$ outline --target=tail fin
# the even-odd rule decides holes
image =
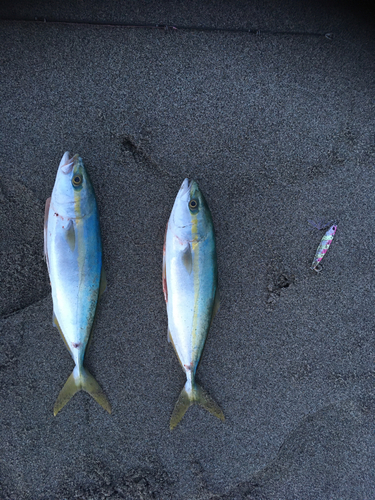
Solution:
[[[225,418],[223,412],[217,404],[202,387],[195,383],[187,381],[178,398],[173,411],[170,422],[170,430],[174,429],[182,419],[188,408],[192,405],[197,403],[224,422]]]
[[[55,417],[57,414],[75,394],[81,390],[88,392],[104,409],[111,413],[111,407],[103,391],[92,375],[82,367],[79,373],[77,366],[75,368],[60,392],[54,406],[54,413]]]

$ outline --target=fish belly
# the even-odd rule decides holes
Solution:
[[[183,262],[183,249],[179,250],[169,239],[167,234],[166,256],[168,297],[167,309],[169,329],[177,355],[184,370],[195,370],[200,358],[208,332],[211,320],[217,282],[215,266],[205,244],[192,245],[192,268],[189,272]]]
[[[76,363],[79,358],[83,358],[84,352],[94,319],[100,281],[101,265],[101,249],[100,236],[95,218],[89,217],[73,221],[76,237],[73,251],[66,240],[66,228],[67,222],[50,214],[48,222],[48,242],[47,246],[54,312],[68,346]]]

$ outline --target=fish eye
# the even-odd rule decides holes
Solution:
[[[81,175],[79,174],[75,174],[72,179],[72,183],[74,187],[77,187],[81,185],[83,180]]]
[[[198,207],[198,201],[194,199],[191,199],[189,203],[189,206],[190,210],[191,210],[195,211]]]

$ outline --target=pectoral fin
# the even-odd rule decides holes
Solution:
[[[74,224],[72,220],[70,220],[63,233],[66,240],[72,252],[74,252],[76,240],[75,235],[75,229]]]
[[[182,257],[182,261],[188,273],[191,274],[192,268],[192,253],[190,244],[189,243],[183,253]]]

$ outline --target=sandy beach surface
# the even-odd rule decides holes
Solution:
[[[0,255],[0,500],[139,500],[370,500],[375,498],[374,229],[375,203],[375,30],[372,3],[243,1],[141,2],[94,1],[40,2],[3,1],[0,5]],[[74,365],[56,329],[51,326],[52,300],[43,251],[44,202],[51,194],[59,161],[66,150],[81,156],[92,181],[98,202],[108,288],[99,305],[92,341],[84,359],[87,367],[103,388],[113,408],[110,416],[86,393],[80,391],[55,418],[53,404]],[[160,278],[164,231],[177,191],[185,177],[197,180],[208,201],[216,230],[221,308],[212,325],[198,370],[198,380],[224,410],[224,424],[197,405],[190,408],[179,426],[170,433],[169,420],[185,378],[167,336],[167,317]],[[318,274],[309,268],[324,231],[313,231],[307,220],[335,220],[339,228]]]

